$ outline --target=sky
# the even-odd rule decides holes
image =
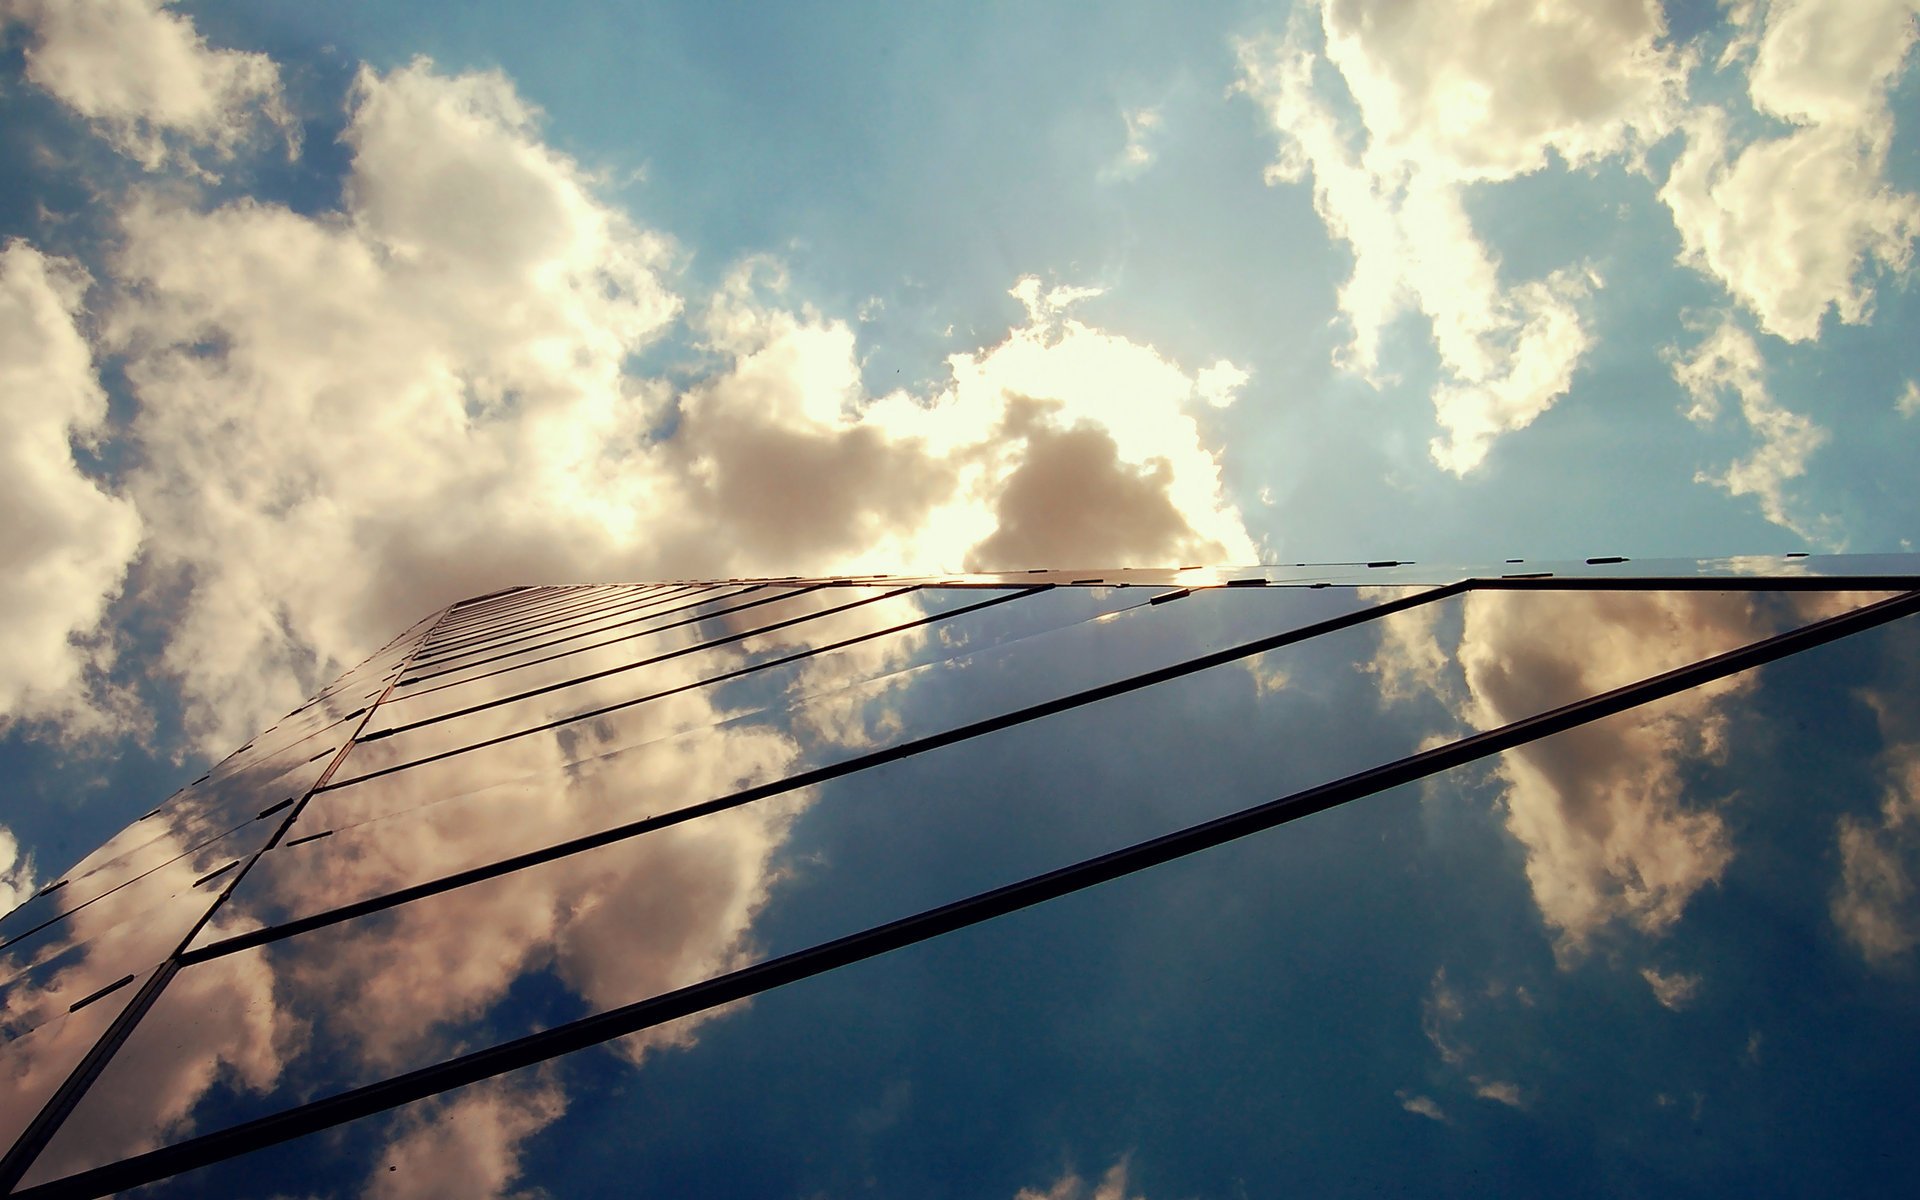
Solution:
[[[1920,222],[1913,2],[1426,6],[1387,3],[1112,5],[417,5],[0,0],[0,616],[0,908],[6,908],[430,610],[462,597],[529,582],[1200,563],[1910,551],[1920,395],[1912,253]]]

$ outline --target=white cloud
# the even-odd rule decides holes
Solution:
[[[446,76],[419,60],[392,73],[361,72],[343,140],[353,153],[342,212],[312,217],[245,200],[206,209],[176,191],[134,193],[123,205],[104,344],[122,357],[138,410],[130,434],[143,462],[128,484],[147,522],[154,595],[182,596],[165,655],[186,693],[189,727],[208,749],[221,749],[432,605],[526,579],[607,578],[1101,562],[1248,561],[1255,553],[1188,408],[1207,398],[1200,379],[1147,347],[1074,320],[1066,310],[1097,289],[1017,284],[1029,317],[1000,343],[950,360],[951,383],[929,395],[865,393],[851,325],[787,302],[778,265],[746,263],[688,319],[712,360],[705,370],[672,381],[629,373],[630,357],[666,333],[684,304],[671,288],[677,249],[598,199],[585,168],[543,143],[536,116],[498,73]]]
[[[1835,835],[1841,859],[1841,873],[1831,895],[1830,912],[1840,932],[1871,965],[1887,965],[1910,954],[1920,942],[1920,723],[1902,698],[1871,690],[1864,697],[1876,711],[1883,743],[1887,780],[1876,819],[1845,815],[1836,822]]]
[[[1664,133],[1673,119],[1688,61],[1660,45],[1665,25],[1657,5],[1630,0],[1599,6],[1540,6],[1516,1],[1457,8],[1354,3],[1321,5],[1324,57],[1310,49],[1299,22],[1284,40],[1240,44],[1241,88],[1263,105],[1282,145],[1268,180],[1296,182],[1312,176],[1315,206],[1330,234],[1348,244],[1355,261],[1337,302],[1352,331],[1340,362],[1379,383],[1382,334],[1402,312],[1417,311],[1428,319],[1442,373],[1431,395],[1442,434],[1430,446],[1436,464],[1459,475],[1477,468],[1499,435],[1526,427],[1565,393],[1591,342],[1580,304],[1601,282],[1590,267],[1578,263],[1522,283],[1503,282],[1500,260],[1475,232],[1464,211],[1463,188],[1545,169],[1554,158],[1578,165],[1627,152]],[[1321,68],[1336,70],[1353,102],[1363,135],[1357,139],[1315,83]]]
[[[1914,862],[1920,858],[1920,836],[1914,832],[1916,813],[1911,796],[1890,797],[1877,824],[1844,817],[1836,833],[1842,860],[1842,875],[1832,903],[1832,916],[1844,935],[1869,962],[1882,963],[1907,955],[1920,940],[1920,912],[1916,912],[1920,886],[1916,884]]]
[[[1030,1187],[1021,1189],[1013,1200],[1142,1200],[1137,1194],[1130,1194],[1128,1181],[1129,1165],[1127,1159],[1123,1158],[1111,1166],[1097,1181],[1089,1182],[1071,1170],[1065,1172],[1051,1185],[1044,1190]]]
[[[1220,359],[1211,366],[1201,369],[1195,377],[1195,392],[1198,398],[1215,408],[1229,407],[1238,397],[1241,390],[1249,381],[1251,377],[1248,371],[1225,359]]]
[[[1754,339],[1728,316],[1688,354],[1667,351],[1674,377],[1693,400],[1686,416],[1698,425],[1710,425],[1721,417],[1723,397],[1730,392],[1738,400],[1742,419],[1760,442],[1753,452],[1720,472],[1698,471],[1695,481],[1718,486],[1734,496],[1754,496],[1765,518],[1812,541],[1828,543],[1831,521],[1824,517],[1806,518],[1795,514],[1789,491],[1791,482],[1805,475],[1809,458],[1829,439],[1829,432],[1806,416],[1787,409],[1774,399],[1766,383],[1766,364]]]
[[[1472,1081],[1476,1097],[1500,1103],[1513,1108],[1525,1108],[1523,1095],[1519,1085],[1510,1081],[1477,1078]]]
[[[1851,0],[1841,7],[1812,0],[1771,0],[1749,78],[1749,89],[1756,107],[1781,119],[1807,124],[1834,123],[1857,127],[1885,120],[1887,91],[1903,67],[1906,55],[1920,32],[1914,19],[1920,9],[1915,0]]]
[[[180,973],[168,985],[154,1019],[174,1019],[170,1036],[131,1039],[116,1053],[99,1085],[94,1086],[33,1165],[27,1178],[31,1184],[153,1148],[195,1131],[195,1105],[216,1083],[241,1092],[266,1092],[277,1081],[287,1060],[304,1045],[307,1024],[283,1005],[270,964],[257,956],[234,955],[212,961],[200,969]],[[141,944],[139,926],[124,923],[103,931],[90,953],[120,969],[135,962],[145,967],[152,948]],[[57,1020],[37,1030],[55,1035],[34,1043],[34,1054],[11,1064],[27,1077],[47,1070],[63,1075],[76,1059],[69,1047],[63,1052]],[[215,938],[235,930],[215,927],[210,931]]]
[[[1661,45],[1666,31],[1662,7],[1652,0],[1613,0],[1577,6],[1540,5],[1527,0],[1484,0],[1465,6],[1410,6],[1387,0],[1349,0],[1321,5],[1327,60],[1341,72],[1369,134],[1368,156],[1374,160],[1432,163],[1455,180],[1503,180],[1545,168],[1551,154],[1575,166],[1609,157],[1665,132],[1683,87],[1687,59]]]
[[[118,594],[139,542],[141,524],[132,504],[106,490],[75,461],[74,442],[87,442],[105,427],[108,400],[94,378],[92,356],[80,323],[88,279],[78,266],[15,241],[0,250],[0,510],[0,612],[8,632],[0,647],[0,726],[19,719],[60,721],[76,732],[104,727],[112,704],[88,678],[93,669],[110,663],[110,648],[100,627],[109,604]]]
[[[1458,1038],[1457,1030],[1465,1018],[1465,1009],[1459,994],[1448,985],[1444,967],[1437,970],[1422,1005],[1422,1031],[1446,1064],[1457,1067],[1463,1065],[1473,1053],[1473,1049]]]
[[[1424,695],[1448,698],[1453,692],[1446,676],[1454,658],[1439,643],[1440,604],[1424,604],[1378,618],[1374,623],[1381,637],[1373,657],[1364,669],[1375,678],[1381,699],[1388,703],[1403,703]],[[1365,592],[1367,598],[1385,601],[1396,597],[1391,588]]]
[[[369,1200],[406,1200],[457,1195],[482,1200],[502,1198],[519,1175],[519,1153],[522,1142],[564,1115],[567,1101],[557,1081],[546,1075],[527,1081],[492,1080],[462,1090],[453,1096],[410,1107],[398,1118],[394,1134],[376,1162],[361,1194]]]
[[[25,53],[27,78],[93,124],[117,149],[154,171],[171,162],[189,164],[188,149],[204,149],[228,159],[249,140],[261,119],[279,127],[294,148],[298,131],[283,103],[277,67],[263,54],[209,48],[188,19],[169,10],[170,0],[0,0],[0,28],[17,22],[31,29]]]
[[[1700,975],[1681,972],[1664,973],[1650,966],[1642,969],[1641,974],[1659,1003],[1668,1009],[1677,1011],[1688,1007],[1696,996],[1702,981]]]
[[[0,826],[0,915],[10,912],[31,897],[38,889],[33,858],[30,854],[22,855],[16,836],[4,826]]]
[[[1410,1093],[1403,1090],[1395,1093],[1405,1111],[1444,1123],[1448,1120],[1446,1115],[1436,1101],[1424,1095]]]
[[[1895,403],[1895,409],[1903,416],[1912,417],[1920,414],[1920,381],[1909,379]]]
[[[1736,677],[1511,751],[1501,758],[1498,772],[1506,783],[1507,827],[1527,850],[1527,875],[1537,905],[1564,953],[1577,953],[1604,927],[1617,921],[1657,934],[1677,921],[1692,896],[1721,877],[1734,852],[1725,823],[1717,812],[1685,802],[1683,764],[1719,752],[1722,698],[1750,685]],[[1486,593],[1469,596],[1459,658],[1472,698],[1465,715],[1474,726],[1488,728],[1750,642],[1767,632],[1745,597],[1690,593],[1602,593],[1556,596],[1554,605],[1529,604],[1517,593]],[[1563,635],[1569,626],[1584,630],[1580,645],[1570,645]]]
[[[1421,1007],[1421,1029],[1449,1072],[1475,1097],[1517,1108],[1525,1107],[1524,1093],[1519,1083],[1489,1075],[1481,1065],[1487,1057],[1462,1032],[1470,1022],[1485,1028],[1496,1028],[1507,1020],[1504,1014],[1487,1012],[1488,1007],[1502,1006],[1508,990],[1497,982],[1488,984],[1470,1009],[1465,997],[1449,984],[1444,966],[1436,971]],[[1402,1090],[1396,1093],[1406,1110],[1442,1122],[1449,1120],[1436,1101]],[[1512,1002],[1531,1004],[1523,988],[1513,992]],[[1496,1037],[1494,1058],[1508,1048]]]
[[[1671,927],[1696,893],[1718,881],[1734,854],[1729,832],[1720,813],[1687,798],[1683,780],[1687,764],[1722,753],[1725,699],[1751,684],[1734,677],[1509,751],[1498,762],[1508,829],[1524,848],[1530,890],[1563,958],[1577,957],[1602,930],[1621,923],[1655,935]],[[1401,618],[1389,625],[1370,669],[1380,678],[1384,698],[1404,700],[1425,690],[1439,698],[1470,728],[1488,729],[1751,642],[1773,631],[1744,596],[1697,593],[1568,593],[1544,604],[1524,593],[1476,592],[1465,597],[1459,643],[1448,648],[1434,620]],[[1461,1007],[1441,976],[1428,1003],[1428,1033],[1445,1058],[1449,1053],[1447,1016]],[[1827,613],[1824,600],[1803,604],[1799,617],[1809,620]],[[1583,630],[1579,645],[1567,643],[1566,628]]]
[[[1689,123],[1687,145],[1660,191],[1683,238],[1682,260],[1719,279],[1770,333],[1793,341],[1818,338],[1822,316],[1831,308],[1844,323],[1861,324],[1871,319],[1874,290],[1861,271],[1870,262],[1901,271],[1911,262],[1911,240],[1920,230],[1920,199],[1889,189],[1883,180],[1887,142],[1863,143],[1850,131],[1820,125],[1749,145],[1731,159],[1724,119],[1709,109]]]
[[[1814,340],[1829,308],[1844,323],[1870,321],[1874,292],[1868,269],[1904,272],[1911,263],[1911,243],[1920,232],[1920,197],[1896,191],[1886,181],[1886,164],[1895,126],[1887,97],[1916,35],[1914,0],[1859,0],[1845,4],[1781,0],[1768,6],[1747,81],[1750,100],[1758,112],[1793,126],[1788,132],[1735,145],[1725,112],[1707,106],[1686,119],[1687,144],[1661,190],[1683,240],[1682,261],[1720,280],[1769,332],[1790,340]]]
[[[1126,140],[1118,156],[1102,173],[1104,178],[1111,180],[1133,177],[1143,172],[1153,164],[1156,156],[1153,145],[1164,121],[1159,108],[1150,105],[1121,111],[1126,133]]]

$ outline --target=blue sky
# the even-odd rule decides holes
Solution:
[[[9,635],[0,656],[0,902],[33,888],[436,605],[519,582],[891,570],[1398,558],[1431,560],[1909,550],[1920,509],[1910,481],[1920,438],[1920,305],[1911,270],[1920,206],[1912,2],[1535,5],[1486,0],[1455,11],[1378,3],[1154,5],[419,5],[0,0],[0,562]]]

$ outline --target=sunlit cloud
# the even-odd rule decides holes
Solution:
[[[1920,940],[1920,725],[1903,699],[1871,690],[1864,695],[1876,713],[1885,750],[1882,757],[1887,776],[1877,813],[1867,816],[1847,814],[1836,819],[1835,834],[1842,870],[1830,897],[1830,914],[1844,938],[1871,964],[1885,967],[1908,957]]]
[[[1702,980],[1699,975],[1679,971],[1663,972],[1654,967],[1650,966],[1642,969],[1641,976],[1647,983],[1657,1001],[1666,1008],[1677,1011],[1690,1006],[1699,990]]]
[[[64,103],[118,149],[151,171],[172,163],[199,172],[196,151],[217,160],[230,159],[265,125],[275,128],[295,150],[298,128],[284,105],[278,68],[266,55],[210,48],[187,17],[169,10],[172,0],[0,0],[0,30],[15,22],[29,30],[24,54],[27,79]]]
[[[1492,1021],[1484,1010],[1513,1002],[1527,1003],[1523,992],[1508,993],[1503,987],[1489,986],[1477,997],[1468,997],[1450,983],[1444,966],[1436,971],[1421,1005],[1421,1030],[1451,1077],[1471,1096],[1515,1108],[1525,1108],[1527,1098],[1518,1082],[1490,1073],[1485,1060],[1499,1057],[1503,1047],[1497,1044],[1492,1053],[1485,1053],[1463,1032],[1470,1021],[1485,1025]],[[1449,1119],[1436,1100],[1402,1090],[1396,1094],[1406,1110],[1445,1123]]]
[[[9,252],[7,280],[44,335],[8,365],[58,400],[8,417],[33,424],[34,470],[17,478],[38,487],[48,529],[16,551],[58,573],[12,651],[22,657],[11,691],[0,661],[0,711],[76,720],[86,675],[106,651],[86,646],[136,553],[145,565],[137,601],[170,611],[161,664],[178,681],[190,736],[210,753],[234,744],[370,645],[433,605],[523,580],[959,568],[972,565],[1250,560],[1256,553],[1189,409],[1228,402],[1247,374],[1227,362],[1190,372],[1148,346],[1074,320],[1068,310],[1099,290],[1023,279],[1012,289],[1028,315],[999,342],[952,358],[951,381],[924,394],[866,392],[853,324],[790,300],[780,263],[749,259],[705,297],[680,295],[678,245],[603,200],[591,169],[545,142],[538,113],[500,72],[443,73],[424,58],[387,72],[359,71],[341,140],[351,153],[339,211],[311,215],[248,199],[213,202],[193,186],[140,187],[119,196],[97,318],[78,324],[84,275],[25,246]],[[39,443],[93,430],[106,406],[93,363],[116,357],[135,406],[123,436],[136,464],[111,495]],[[195,47],[169,69],[200,72],[226,121],[263,108],[262,94],[222,92],[237,62],[205,48],[179,14],[150,10]],[[677,332],[707,356],[699,370],[667,378],[633,372],[635,355]],[[147,96],[139,119],[158,129],[170,110]],[[237,153],[239,136],[206,144]]]
[[[568,1105],[559,1083],[548,1074],[526,1081],[492,1080],[404,1110],[360,1194],[368,1200],[412,1200],[453,1195],[488,1200],[504,1197],[520,1175],[520,1148],[525,1141],[563,1116]]]
[[[1709,106],[1692,111],[1685,120],[1686,144],[1660,192],[1683,239],[1682,261],[1717,279],[1772,334],[1795,341],[1816,339],[1828,310],[1844,323],[1861,324],[1872,318],[1874,270],[1900,274],[1910,266],[1913,240],[1920,232],[1920,198],[1891,187],[1886,166],[1895,124],[1888,97],[1917,34],[1911,0],[1863,0],[1843,5],[1777,0],[1765,7],[1764,27],[1728,48],[1738,58],[1753,49],[1747,80],[1750,103],[1757,112],[1790,127],[1782,134],[1744,140],[1732,132],[1728,112]]]
[[[1213,408],[1224,408],[1233,404],[1251,377],[1248,371],[1223,358],[1211,366],[1202,369],[1195,375],[1195,394]]]
[[[1564,962],[1576,960],[1603,931],[1620,924],[1656,936],[1677,923],[1692,897],[1721,878],[1735,851],[1725,820],[1714,808],[1689,801],[1682,775],[1688,764],[1724,753],[1725,702],[1752,685],[1737,676],[1509,751],[1497,763],[1507,828],[1526,851],[1526,874],[1535,903]],[[1371,670],[1386,701],[1403,702],[1430,693],[1470,729],[1490,729],[1753,641],[1772,632],[1772,621],[1743,596],[1702,593],[1568,592],[1544,604],[1522,592],[1473,592],[1464,597],[1458,643],[1451,646],[1436,617],[1414,610],[1385,622]],[[1799,614],[1809,621],[1842,601],[1810,598]],[[1438,988],[1431,1004],[1442,1010],[1448,993]],[[1578,645],[1567,642],[1567,628],[1583,630]]]
[[[1446,1114],[1436,1101],[1424,1095],[1401,1090],[1395,1093],[1405,1111],[1442,1123],[1447,1122]]]
[[[1043,1189],[1035,1187],[1022,1188],[1015,1196],[1013,1200],[1143,1200],[1139,1195],[1131,1191],[1128,1180],[1130,1163],[1123,1157],[1096,1180],[1088,1180],[1071,1170],[1065,1172],[1049,1186]]]
[[[1122,111],[1121,116],[1125,130],[1125,142],[1118,155],[1102,172],[1103,178],[1110,180],[1126,179],[1139,175],[1153,165],[1156,158],[1155,144],[1160,135],[1163,122],[1162,111],[1156,106],[1143,106]]]
[[[1474,1079],[1473,1084],[1474,1093],[1477,1098],[1488,1100],[1515,1108],[1525,1108],[1524,1098],[1519,1085],[1510,1081],[1483,1079]]]
[[[1766,364],[1756,341],[1728,315],[1690,351],[1668,350],[1673,376],[1691,400],[1686,416],[1698,426],[1712,426],[1722,418],[1723,398],[1730,393],[1738,402],[1740,417],[1760,443],[1751,454],[1718,472],[1701,470],[1695,480],[1716,486],[1735,496],[1754,496],[1765,518],[1813,542],[1832,545],[1832,521],[1823,517],[1806,518],[1797,514],[1789,486],[1807,473],[1809,459],[1829,440],[1828,431],[1804,415],[1787,409],[1774,398],[1767,384]]]
[[[0,825],[0,913],[9,912],[23,903],[37,891],[39,885],[36,879],[34,860],[31,854],[23,854],[15,834]]]
[[[1441,434],[1430,445],[1434,462],[1457,475],[1475,470],[1501,435],[1527,426],[1570,390],[1573,374],[1593,344],[1583,304],[1602,283],[1591,265],[1576,262],[1533,281],[1509,282],[1498,257],[1473,228],[1463,203],[1466,185],[1514,179],[1560,161],[1575,166],[1630,152],[1664,135],[1674,119],[1690,60],[1662,44],[1666,26],[1658,5],[1625,3],[1596,8],[1548,8],[1520,2],[1482,4],[1471,10],[1352,4],[1319,6],[1318,40],[1298,17],[1285,38],[1240,44],[1241,89],[1261,104],[1280,139],[1280,157],[1269,170],[1269,182],[1312,182],[1315,208],[1330,234],[1349,245],[1355,261],[1337,301],[1352,334],[1339,361],[1377,384],[1385,381],[1380,356],[1385,330],[1404,312],[1426,317],[1442,371],[1431,395]],[[1358,119],[1358,133],[1317,81],[1336,72]]]
[[[114,699],[103,694],[93,676],[112,661],[112,640],[102,625],[110,603],[118,596],[139,544],[142,523],[131,501],[105,488],[77,463],[73,444],[92,444],[105,430],[109,401],[95,378],[93,359],[83,327],[88,276],[76,265],[14,241],[0,250],[0,509],[0,611],[7,615],[7,634],[0,646],[0,726],[17,719],[59,722],[75,732],[98,729],[109,721]]]

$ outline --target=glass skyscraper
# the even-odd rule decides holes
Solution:
[[[1159,1194],[1477,1192],[1560,1181],[1570,1193],[1871,1190],[1912,1178],[1909,1084],[1919,1066],[1920,564],[1907,557],[1446,566],[1392,563],[523,587],[454,604],[421,621],[0,919],[0,1138],[9,1195],[93,1196],[153,1183],[152,1195],[464,1194],[463,1172],[556,1194],[1042,1194],[1055,1173],[1131,1161],[1135,1189]]]

